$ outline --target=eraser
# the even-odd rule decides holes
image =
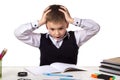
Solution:
[[[33,79],[23,78],[19,78],[19,79],[16,80],[31,80]]]
[[[27,72],[18,72],[18,76],[20,77],[24,77],[28,75]]]

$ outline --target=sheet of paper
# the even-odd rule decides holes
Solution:
[[[25,69],[35,75],[39,75],[45,73],[50,73],[61,72],[56,69],[48,65],[45,66],[42,66],[38,67],[40,66],[36,67],[26,67]]]
[[[53,63],[49,66],[51,66],[55,68],[61,72],[62,72],[66,71],[64,70],[71,67],[73,68],[77,68],[76,65],[72,64],[63,63],[57,62]]]

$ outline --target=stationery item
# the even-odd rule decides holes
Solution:
[[[113,58],[105,59],[102,61],[100,66],[99,67],[99,71],[100,71],[113,74],[118,75],[120,75],[120,57],[115,57]]]
[[[77,79],[73,77],[62,77],[58,78],[47,78],[42,80],[80,80],[82,79]]]
[[[0,60],[0,80],[1,80],[2,76],[2,60]]]
[[[120,69],[120,65],[108,63],[106,62],[101,62],[101,67],[102,65],[105,66],[112,67],[113,68]]]
[[[28,75],[28,73],[26,72],[18,72],[18,76],[20,77],[24,77]]]
[[[96,74],[91,74],[91,77],[94,78],[102,79],[107,80],[115,80],[115,76],[108,75],[104,74],[100,74],[94,73]]]
[[[3,58],[7,51],[7,50],[8,49],[4,48],[0,55],[0,60],[2,60],[2,58]]]
[[[71,77],[63,77],[58,80],[80,80],[82,79],[78,79]]]
[[[115,58],[104,59],[103,62],[109,63],[113,64],[120,65],[120,57],[113,57]]]
[[[82,80],[77,78],[71,77],[65,77],[55,78],[51,77],[53,78],[48,77],[50,78],[46,78],[42,80]]]
[[[16,80],[31,80],[33,79],[25,78],[20,78],[18,79]]]
[[[51,76],[55,76],[64,77],[74,77],[72,75],[64,74],[60,74],[56,73],[58,74],[54,73],[43,73],[43,75]]]
[[[47,79],[48,78],[42,80],[61,80],[58,78],[51,78]]]
[[[74,71],[86,71],[83,69],[79,69],[76,65],[72,64],[63,63],[57,62],[53,63],[51,65],[47,65],[35,67],[26,67],[25,69],[30,72],[36,75],[39,75],[45,73],[54,73],[61,72]]]
[[[120,69],[118,69],[111,67],[102,65],[99,67],[99,71],[100,71],[113,74],[118,75],[120,75]]]

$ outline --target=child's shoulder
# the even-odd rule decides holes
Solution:
[[[41,37],[44,37],[48,36],[48,33],[40,33]]]
[[[69,31],[67,32],[71,35],[74,35],[74,31]]]

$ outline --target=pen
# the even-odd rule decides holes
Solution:
[[[51,76],[55,76],[68,77],[74,77],[72,75],[62,74],[49,73],[44,73],[43,75]]]
[[[70,77],[62,77],[60,78],[52,78],[46,79],[48,78],[44,79],[42,80],[80,80],[82,79],[78,79]]]
[[[80,80],[82,79],[78,79],[69,77],[70,78],[66,77],[62,77],[64,78],[60,78],[59,80]]]
[[[3,58],[7,51],[7,50],[8,49],[4,48],[0,55],[0,60],[2,60],[2,58]]]
[[[112,76],[104,74],[100,74],[94,73],[96,74],[91,74],[92,79],[93,78],[96,78],[108,80],[115,80],[115,76]]]

